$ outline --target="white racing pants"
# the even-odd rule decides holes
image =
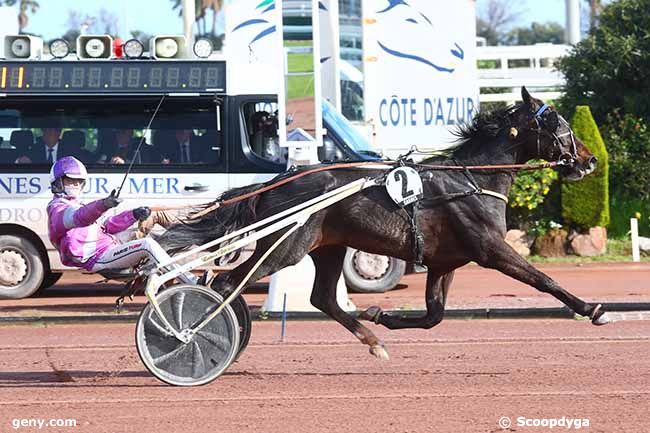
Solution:
[[[92,272],[97,272],[108,269],[125,269],[133,267],[146,257],[154,263],[159,264],[163,262],[167,262],[170,258],[166,251],[153,239],[146,237],[117,245],[107,250],[93,266]],[[198,278],[189,272],[179,275],[178,278],[183,282],[189,284],[195,284]]]

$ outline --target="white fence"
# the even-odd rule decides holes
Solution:
[[[495,102],[500,101],[512,103],[520,100],[520,86],[526,86],[536,97],[546,100],[556,99],[562,95],[562,88],[566,82],[563,75],[555,69],[554,65],[557,60],[567,54],[572,47],[568,45],[539,44],[528,46],[485,46],[477,47],[478,78],[480,90],[480,102]],[[509,90],[504,93],[484,93],[486,88],[499,88]]]

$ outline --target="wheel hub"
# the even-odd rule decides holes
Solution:
[[[191,329],[183,329],[180,333],[181,341],[186,344],[190,342],[192,339],[194,335]]]
[[[19,284],[24,279],[27,274],[27,263],[24,257],[16,251],[6,250],[1,252],[0,253],[0,284],[7,286],[14,286]]]
[[[382,278],[387,272],[390,266],[390,257],[367,253],[362,251],[357,251],[354,256],[353,264],[357,273],[366,279],[374,280]]]

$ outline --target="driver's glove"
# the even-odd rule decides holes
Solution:
[[[143,221],[147,219],[151,214],[151,210],[149,207],[143,206],[145,207],[140,207],[133,209],[133,215],[135,219],[139,221]]]

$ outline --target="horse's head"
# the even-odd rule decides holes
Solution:
[[[522,88],[522,97],[523,103],[513,114],[512,120],[516,129],[515,135],[519,135],[525,147],[528,159],[538,158],[561,163],[560,173],[568,180],[579,180],[594,171],[596,167],[597,159],[584,144],[574,134],[568,122],[551,107],[547,105],[542,101],[532,97],[524,86]]]

